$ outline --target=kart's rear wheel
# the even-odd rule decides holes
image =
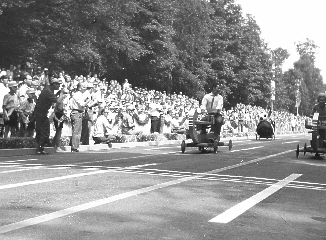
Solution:
[[[229,140],[229,150],[230,152],[233,146],[232,140]]]
[[[304,152],[303,150],[304,155],[306,155],[307,145],[305,142],[304,147]]]

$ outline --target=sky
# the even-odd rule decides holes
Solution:
[[[296,52],[295,42],[305,42],[307,38],[313,41],[319,48],[316,49],[316,55],[315,66],[321,70],[321,74],[323,78],[324,83],[326,83],[326,30],[323,25],[326,23],[326,15],[325,10],[326,4],[326,0],[240,0],[235,0],[235,3],[241,5],[244,14],[250,14],[253,16],[261,30],[261,37],[271,50],[280,47],[287,50],[291,56],[283,63],[283,72],[293,67],[293,63],[299,59],[299,56]]]

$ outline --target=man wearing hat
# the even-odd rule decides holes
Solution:
[[[44,150],[45,144],[49,144],[50,128],[50,124],[48,116],[48,112],[50,108],[55,106],[56,103],[62,100],[54,94],[54,90],[59,90],[61,84],[60,80],[56,78],[52,78],[49,86],[47,85],[45,86],[39,96],[34,110],[34,114],[36,125],[36,141],[38,145],[37,150],[37,154],[48,154]]]
[[[34,135],[35,127],[35,121],[33,115],[34,110],[36,103],[36,97],[34,88],[30,88],[26,90],[27,99],[21,103],[20,108],[19,114],[20,132],[20,136],[25,137],[31,137]]]
[[[19,101],[17,93],[16,95],[18,85],[16,81],[12,81],[8,83],[9,93],[4,96],[3,100],[3,104],[4,124],[5,129],[4,134],[4,138],[7,138],[10,130],[11,136],[16,136],[16,135],[18,131],[18,115]]]
[[[223,124],[223,118],[221,114],[221,112],[223,108],[223,97],[219,94],[220,90],[220,86],[213,86],[212,88],[212,92],[207,94],[203,97],[201,107],[202,113],[206,112],[209,114],[202,119],[200,120],[205,121],[210,121],[213,116],[214,122],[211,127],[211,129],[214,133],[215,137],[219,142],[220,138],[220,134],[221,128]],[[201,129],[204,131],[207,129]]]

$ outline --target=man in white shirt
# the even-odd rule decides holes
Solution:
[[[72,135],[72,144],[71,151],[74,152],[79,152],[78,148],[80,143],[82,127],[82,118],[86,108],[89,102],[91,101],[89,93],[85,93],[87,88],[87,83],[81,83],[77,84],[77,92],[74,93],[71,100],[71,113]]]
[[[214,118],[213,121],[214,121],[211,127],[211,131],[215,133],[214,134],[215,138],[219,141],[220,140],[220,136],[221,128],[223,124],[223,116],[222,118],[221,112],[223,108],[223,97],[219,94],[220,90],[220,86],[217,86],[213,87],[212,92],[207,94],[203,97],[201,107],[202,113],[206,112],[209,114],[202,119],[200,120],[205,121],[211,121],[212,116]]]
[[[160,98],[158,95],[154,97],[154,103],[152,103],[149,105],[150,109],[151,123],[151,133],[157,132],[158,134],[160,131],[160,117],[162,109],[162,107],[160,103]]]
[[[101,110],[100,115],[96,120],[95,122],[94,129],[93,139],[95,143],[95,144],[106,143],[107,143],[109,147],[112,147],[112,145],[111,141],[116,138],[111,132],[113,124],[110,124],[107,118],[109,111],[107,108]]]

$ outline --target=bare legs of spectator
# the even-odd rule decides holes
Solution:
[[[56,149],[56,152],[63,152],[63,150],[61,148],[61,140],[62,130],[62,126],[61,128],[60,126],[56,128],[55,136],[54,137],[52,142],[52,146]]]

